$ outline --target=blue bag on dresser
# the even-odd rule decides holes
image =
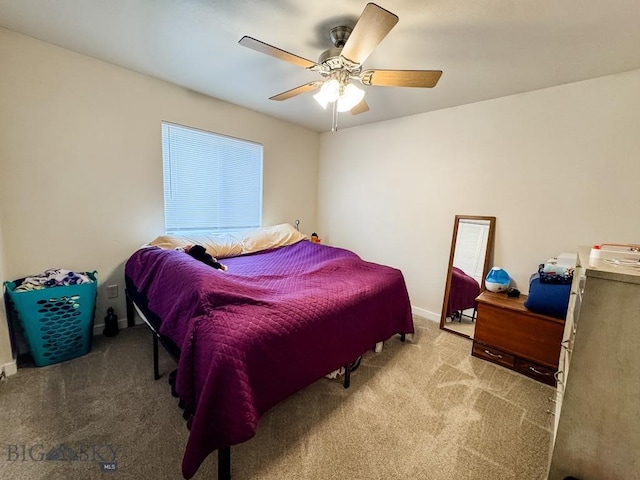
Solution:
[[[541,281],[540,274],[536,273],[530,277],[529,293],[524,305],[528,309],[536,313],[562,319],[566,317],[570,294],[571,286],[571,282],[567,283],[545,283]]]

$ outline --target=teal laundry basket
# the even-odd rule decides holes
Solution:
[[[84,273],[94,282],[81,284],[50,287],[39,290],[16,291],[16,282],[4,282],[8,299],[9,314],[15,316],[22,327],[26,342],[36,365],[43,366],[54,364],[84,355],[90,351],[91,347],[97,290],[97,271]]]

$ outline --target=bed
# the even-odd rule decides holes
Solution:
[[[452,267],[451,278],[451,286],[449,296],[449,301],[446,316],[453,319],[458,318],[462,319],[462,311],[473,308],[475,317],[475,309],[477,305],[476,300],[480,293],[480,286],[476,280],[457,267]]]
[[[208,455],[217,449],[219,479],[230,476],[230,446],[246,441],[254,435],[261,415],[282,400],[326,375],[352,362],[375,345],[397,334],[404,335],[414,333],[410,303],[402,273],[396,269],[364,261],[351,251],[310,242],[291,225],[278,225],[242,236],[161,237],[136,251],[125,264],[127,296],[178,363],[175,389],[188,415],[189,436],[182,463],[183,477],[191,478]],[[199,244],[226,266],[227,271],[217,270],[176,249],[190,244]]]

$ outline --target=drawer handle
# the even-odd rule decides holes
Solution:
[[[552,411],[547,409],[546,412],[546,413],[550,415],[555,416],[555,412]]]
[[[548,401],[553,403],[557,403],[557,399],[553,398],[554,397],[550,397],[549,396]]]
[[[484,349],[484,353],[485,353],[491,357],[496,358],[502,359],[503,358],[502,355],[498,354],[495,354],[486,349]]]
[[[531,366],[529,366],[529,370],[530,370],[539,375],[548,376],[551,374],[549,372],[545,372],[537,370],[535,367]]]
[[[564,382],[559,379],[560,374],[562,374],[564,379],[564,372],[562,371],[556,371],[558,372],[554,373],[554,377],[558,384],[564,384]]]

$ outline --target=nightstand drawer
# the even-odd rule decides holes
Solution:
[[[547,367],[542,366],[535,363],[520,359],[516,359],[515,364],[515,370],[534,379],[552,386],[556,385],[555,377],[554,375],[556,371]]]
[[[493,362],[509,368],[515,368],[515,357],[500,350],[493,347],[487,346],[480,343],[474,342],[472,353],[473,355]]]

